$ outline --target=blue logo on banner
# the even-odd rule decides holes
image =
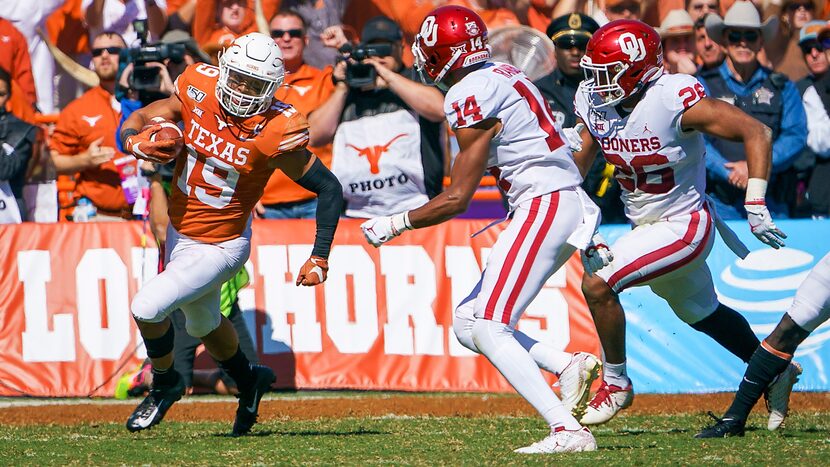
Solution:
[[[630,289],[619,295],[627,317],[627,336],[628,370],[637,392],[669,393],[735,391],[746,368],[745,364],[707,336],[696,331],[676,317],[666,302],[645,286]],[[778,226],[788,235],[786,248],[775,250],[759,242],[750,232],[746,222],[735,221],[728,223],[752,252],[742,261],[730,251],[719,236],[707,260],[720,302],[740,312],[748,321],[759,339],[766,338],[790,306],[796,291],[814,265],[826,255],[830,247],[826,239],[830,238],[830,221],[825,220],[777,221]],[[830,362],[830,321],[816,329],[798,349],[794,359],[802,364],[804,371],[795,390],[830,391],[830,376],[823,362]],[[609,226],[601,230],[610,243],[630,230],[625,226]]]

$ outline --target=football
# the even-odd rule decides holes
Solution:
[[[171,158],[179,154],[184,144],[183,131],[173,122],[160,117],[153,117],[150,122],[145,127],[160,125],[161,127],[150,136],[150,141],[172,140],[176,143],[171,153]]]

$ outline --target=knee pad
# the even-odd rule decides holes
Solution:
[[[500,322],[484,319],[476,319],[472,327],[472,340],[479,352],[485,355],[490,355],[504,344],[505,340],[514,340],[513,335],[513,331],[511,327]]]
[[[473,326],[475,322],[475,318],[455,314],[453,321],[453,329],[456,337],[463,346],[475,352],[479,353],[479,352],[473,341],[472,332]]]
[[[138,321],[153,323],[158,323],[164,320],[168,314],[164,308],[158,304],[158,300],[153,300],[154,294],[148,293],[143,289],[134,296],[130,307],[133,317]]]
[[[189,311],[183,309],[186,319],[185,327],[189,335],[198,338],[202,338],[217,328],[218,328],[221,323],[222,316],[217,308],[214,312],[201,311]]]

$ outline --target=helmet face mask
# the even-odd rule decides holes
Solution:
[[[625,64],[619,61],[606,64],[595,65],[589,62],[584,56],[581,63],[587,81],[586,86],[587,92],[599,95],[602,103],[594,105],[596,108],[614,105],[625,99],[627,96],[625,91],[619,83],[619,79],[629,67]]]
[[[284,69],[281,51],[271,38],[263,34],[251,33],[236,39],[219,58],[219,76],[216,87],[216,94],[221,106],[232,115],[239,117],[250,117],[266,111],[271,105],[275,91],[282,84],[284,77]]]

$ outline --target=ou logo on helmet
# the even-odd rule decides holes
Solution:
[[[621,51],[629,57],[629,61],[633,62],[642,61],[646,56],[647,52],[642,38],[637,38],[632,32],[627,32],[620,35],[618,41]]]
[[[437,27],[436,20],[435,16],[427,16],[422,24],[421,29],[419,34],[421,37],[425,45],[430,47],[435,45],[437,42]]]

